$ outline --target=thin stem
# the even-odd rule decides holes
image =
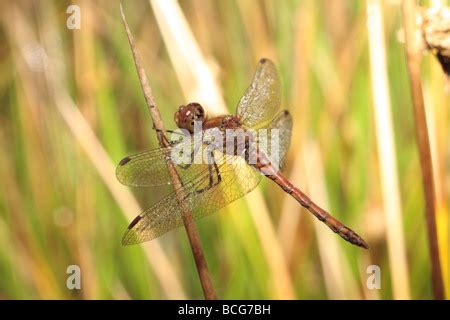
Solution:
[[[209,59],[205,58],[181,9],[178,0],[149,0],[162,37],[167,48],[170,59],[178,76],[179,82],[188,101],[196,101],[201,103],[205,108],[209,116],[228,114],[221,91]],[[270,286],[274,290],[270,290],[272,297],[279,299],[295,299],[295,292],[290,272],[275,232],[273,223],[266,202],[260,190],[256,189],[244,198],[248,210],[259,239],[262,251],[270,271],[268,275]],[[249,240],[241,234],[243,242]],[[228,209],[233,210],[232,204]]]
[[[392,117],[392,109],[390,95],[384,32],[384,20],[381,0],[367,0],[367,21],[371,78],[375,132],[378,151],[380,182],[382,197],[383,212],[386,228],[386,242],[388,250],[389,264],[391,275],[393,299],[410,299],[410,292],[408,274],[408,264],[403,232],[402,209],[397,171],[397,157],[394,142],[395,141]]]
[[[423,188],[425,199],[425,209],[429,246],[431,261],[433,290],[435,299],[444,299],[444,293],[436,227],[435,212],[435,192],[434,188],[432,164],[426,117],[420,74],[420,69],[422,41],[417,23],[418,9],[415,0],[403,0],[402,6],[403,19],[405,38],[407,65],[410,81],[416,126],[416,133],[420,156],[420,160],[422,176]]]
[[[210,300],[216,299],[215,292],[212,283],[207,264],[202,248],[199,236],[194,223],[192,214],[184,201],[185,195],[181,180],[172,161],[169,159],[167,162],[167,166],[177,197],[182,213],[182,217],[196,265],[202,287],[204,293],[205,299]],[[161,147],[170,147],[166,136],[166,132],[159,110],[156,105],[152,92],[134,42],[134,38],[128,26],[121,4],[120,5],[121,15],[126,31],[141,85],[146,102],[149,109],[153,124],[155,130]]]

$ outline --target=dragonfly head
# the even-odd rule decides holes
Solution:
[[[195,121],[200,121],[203,123],[205,119],[205,113],[203,107],[198,103],[194,102],[186,105],[180,106],[178,110],[174,115],[174,119],[177,125],[180,129],[184,129],[188,130],[191,134],[194,133],[194,127]]]

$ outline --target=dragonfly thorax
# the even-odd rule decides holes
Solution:
[[[221,130],[234,129],[242,129],[242,127],[240,121],[238,117],[234,115],[227,115],[222,117],[222,122],[221,120],[220,128]]]
[[[191,134],[194,133],[194,126],[196,121],[204,122],[205,118],[205,113],[203,107],[198,103],[195,102],[180,106],[178,110],[174,115],[174,119],[177,125],[180,129],[184,129],[188,130]]]

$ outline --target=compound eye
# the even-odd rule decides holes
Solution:
[[[189,103],[189,104],[185,106],[180,106],[178,110],[174,115],[176,124],[179,128],[188,130],[189,132],[193,133],[195,124],[195,121],[202,121],[203,123],[205,117],[203,107],[198,103]]]
[[[174,116],[174,120],[177,126],[177,127],[182,128],[183,124],[182,122],[184,115],[186,106],[182,105],[181,105],[175,113]]]
[[[202,107],[200,105],[200,108],[196,109],[195,112],[195,116],[196,120],[203,120],[204,118],[204,111]]]

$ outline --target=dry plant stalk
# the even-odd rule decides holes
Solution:
[[[184,201],[185,196],[181,180],[172,161],[168,158],[167,167],[175,190],[182,214],[182,217],[194,258],[204,294],[206,300],[212,300],[216,299],[216,295],[212,283],[198,233],[194,224],[192,214]],[[166,131],[158,108],[153,97],[152,92],[134,42],[134,38],[128,26],[121,3],[120,8],[122,18],[132,52],[141,85],[146,102],[149,109],[155,131],[156,131],[158,140],[161,147],[171,147],[166,136]]]
[[[156,0],[149,0],[162,36],[185,96],[190,101],[194,100],[207,107],[208,115],[222,115],[228,113],[215,76],[209,62],[215,60],[206,58],[202,52],[177,1],[173,0],[160,1]],[[269,277],[273,290],[269,291],[275,299],[295,299],[295,291],[289,270],[276,235],[269,211],[261,192],[257,188],[244,198],[260,242],[261,247],[270,270]],[[231,207],[236,204],[230,204],[229,211]]]
[[[384,30],[384,20],[381,0],[367,0],[367,23],[371,77],[374,122],[378,155],[380,182],[386,239],[391,277],[393,299],[410,299],[410,289],[408,275],[408,264],[403,230],[402,215],[402,208],[397,171],[397,157],[394,142],[395,141],[392,117],[392,110],[389,86]]]
[[[431,155],[426,118],[425,108],[420,75],[420,65],[423,46],[423,41],[418,23],[421,19],[418,19],[420,12],[415,0],[403,0],[402,5],[402,11],[404,28],[406,52],[407,65],[411,88],[412,99],[414,110],[417,140],[419,149],[423,188],[425,199],[425,209],[431,265],[433,291],[435,299],[444,299],[444,291],[439,252],[436,226],[435,211],[435,195]]]

